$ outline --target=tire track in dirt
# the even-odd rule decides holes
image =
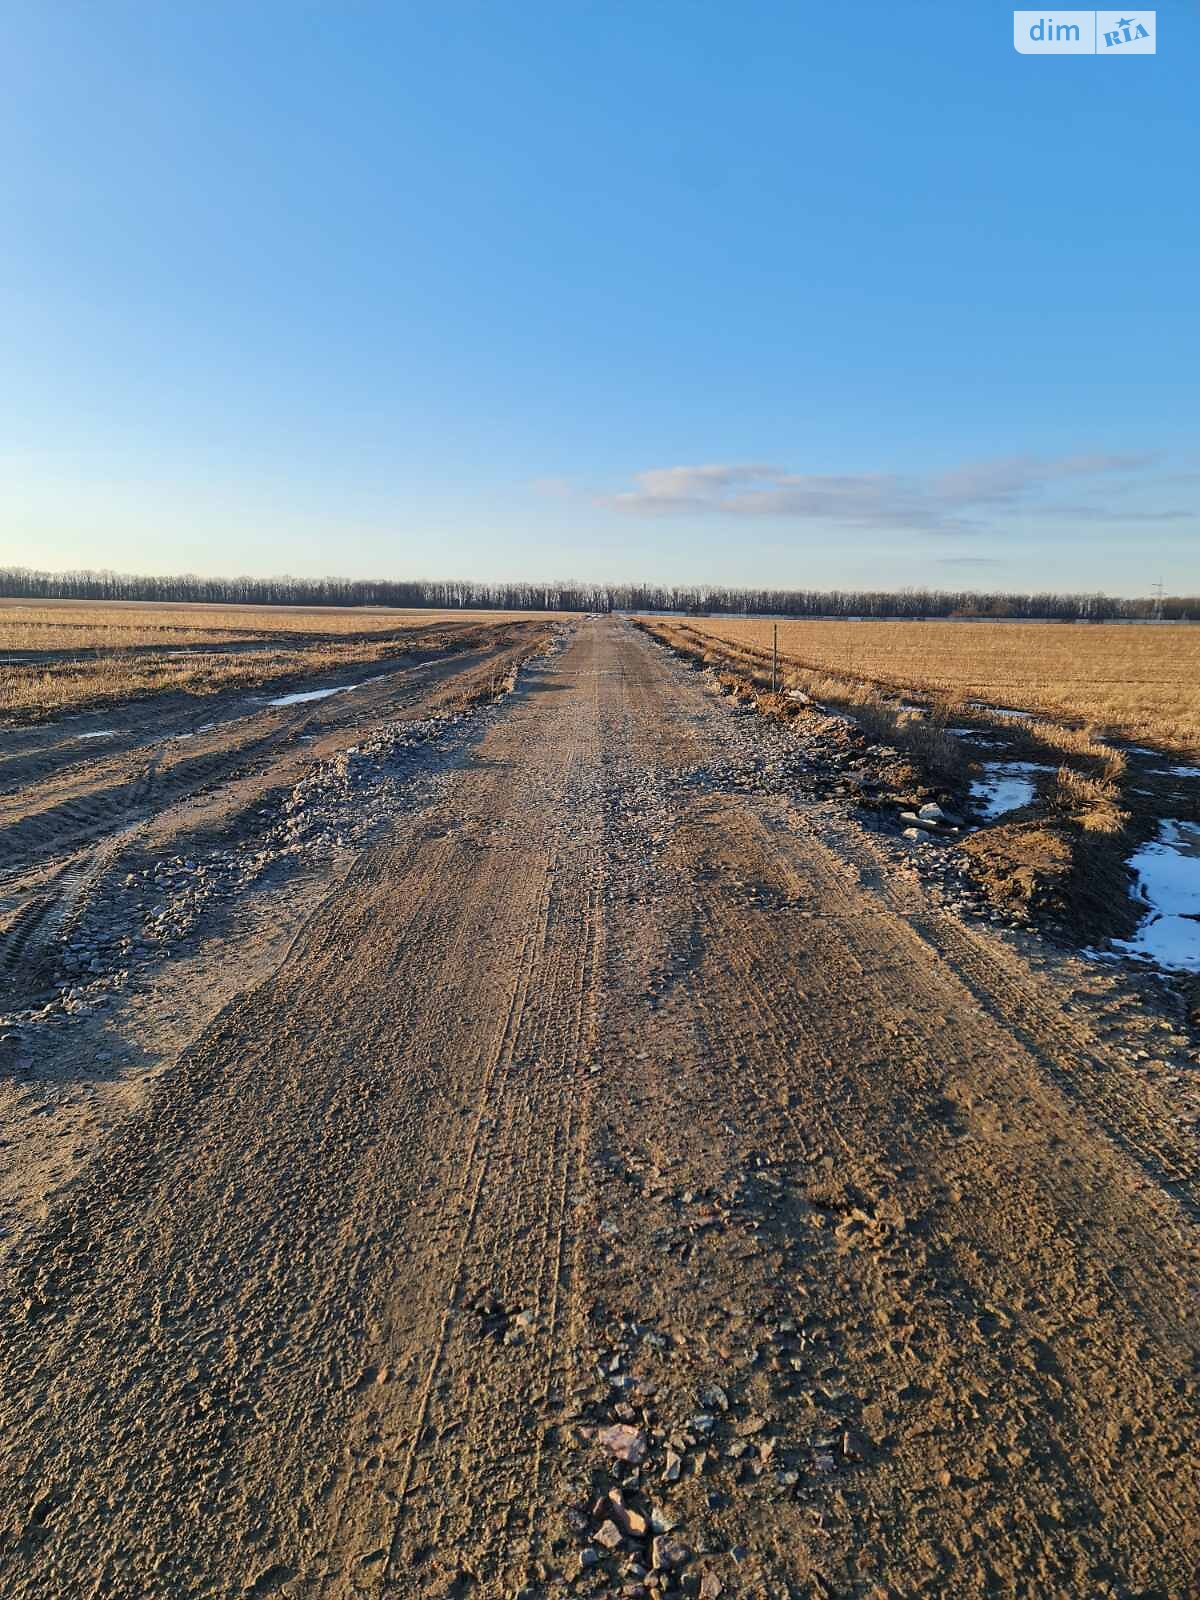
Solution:
[[[978,1004],[1035,1053],[1045,1073],[1105,1128],[1109,1136],[1138,1160],[1149,1177],[1168,1188],[1195,1220],[1200,1220],[1200,1150],[1175,1122],[1157,1090],[1130,1076],[1123,1061],[1094,1035],[1084,1015],[1069,1015],[1061,1000],[999,940],[986,938],[930,905],[918,892],[890,877],[872,852],[869,836],[837,829],[836,842],[843,859],[855,862],[862,882],[906,935],[951,968]],[[804,826],[805,836],[816,841],[811,827]]]
[[[401,1499],[421,1495],[430,1483],[470,1482],[471,1493],[443,1498],[429,1521],[428,1545],[455,1551],[468,1569],[499,1583],[513,1561],[512,1547],[526,1538],[531,1501],[528,1479],[536,1486],[542,1477],[540,1432],[536,1432],[532,1466],[513,1447],[512,1410],[524,1406],[544,1414],[554,1391],[562,1259],[568,1253],[567,1230],[573,1166],[578,1163],[579,1063],[595,967],[596,860],[581,859],[580,832],[586,804],[549,813],[542,892],[534,937],[521,964],[521,981],[479,1100],[494,1113],[470,1150],[471,1202],[454,1247],[455,1268],[400,1486]],[[506,1341],[491,1351],[491,1384],[479,1384],[461,1349],[464,1321],[482,1296]],[[411,1508],[404,1507],[389,1548],[387,1578],[400,1575],[401,1545]],[[489,1505],[491,1548],[475,1552],[478,1504]],[[545,741],[555,765],[569,742]],[[418,1446],[422,1426],[435,1436],[424,1455]]]
[[[415,953],[439,951],[443,930],[439,916],[444,909],[437,904],[436,885],[452,867],[453,846],[449,837],[427,839],[427,848],[412,870],[408,900],[397,933],[397,949],[409,949]],[[329,1544],[335,1552],[339,1547],[342,1520],[356,1480],[356,1457],[368,1454],[361,1429],[351,1426],[348,1430],[349,1442],[344,1453],[350,1464],[340,1475],[341,1487],[331,1493],[334,1508]],[[305,1438],[301,1423],[306,1398],[298,1394],[282,1432],[283,1438],[290,1441]],[[288,1449],[291,1472],[299,1479],[306,1470],[305,1451],[292,1443]],[[386,1370],[383,1357],[370,1351],[364,1358],[364,1371]],[[369,1179],[361,1187],[355,1202],[366,1211],[372,1204]],[[411,1017],[408,1022],[414,1030],[419,1026],[419,1017]],[[375,1224],[382,1227],[387,1221],[376,1212]]]
[[[462,1183],[446,1208],[462,1216],[455,1230],[449,1288],[440,1316],[429,1363],[422,1380],[415,1418],[409,1431],[397,1493],[401,1503],[412,1492],[421,1441],[429,1417],[432,1390],[446,1356],[450,1324],[462,1308],[474,1230],[480,1214],[482,1194],[497,1145],[502,1149],[512,1141],[511,1125],[496,1127],[497,1120],[528,1112],[528,1106],[507,1092],[534,978],[544,947],[549,918],[548,860],[539,852],[538,871],[532,875],[537,891],[533,925],[523,941],[514,988],[499,1029],[495,1046],[488,1052],[474,1112]],[[441,1543],[446,1512],[444,1507],[434,1514],[433,1543]],[[396,1536],[388,1553],[388,1573],[396,1560]],[[461,1411],[447,1407],[447,1411],[461,1427]],[[425,1458],[426,1476],[432,1476],[432,1456]],[[439,1442],[445,1435],[434,1423],[430,1425]],[[487,1273],[487,1281],[495,1282],[495,1270]],[[502,1243],[503,1234],[497,1229],[496,1244]]]
[[[430,1249],[452,1262],[443,1291],[429,1299],[424,1330],[417,1338],[431,1353],[414,1384],[415,1410],[405,1422],[403,1396],[378,1423],[363,1422],[362,1429],[395,1438],[393,1483],[362,1508],[360,1486],[348,1481],[335,1520],[335,1548],[320,1594],[351,1592],[355,1554],[372,1557],[384,1530],[382,1504],[397,1504],[397,1518],[386,1544],[386,1572],[400,1560],[403,1535],[431,1480],[465,1474],[497,1504],[513,1499],[510,1479],[511,1446],[505,1443],[496,1396],[454,1372],[458,1352],[449,1350],[460,1331],[466,1287],[487,1286],[501,1304],[530,1311],[533,1322],[558,1320],[549,1307],[558,1290],[558,1269],[546,1277],[546,1261],[564,1249],[561,1198],[570,1192],[564,1155],[577,1145],[562,1103],[561,1067],[575,1056],[584,972],[590,964],[588,941],[576,938],[578,911],[562,886],[575,876],[558,857],[564,823],[553,817],[547,837],[533,815],[516,850],[491,819],[476,834],[473,803],[466,800],[462,828],[479,854],[481,880],[503,900],[488,911],[512,929],[521,953],[495,1041],[483,1052],[467,1147],[443,1150],[443,1171],[460,1175],[437,1211],[458,1221],[436,1232]],[[426,1542],[434,1547],[458,1536],[459,1509],[436,1503],[426,1519]],[[512,1387],[523,1394],[549,1388],[518,1369]],[[554,955],[547,957],[546,940],[551,923],[560,924]],[[522,893],[514,903],[511,873],[519,865]],[[491,1559],[501,1565],[505,1558],[502,1539]],[[571,1004],[565,1036],[562,1025],[564,999]],[[481,1392],[488,1405],[481,1415],[477,1401]],[[447,965],[462,959],[455,949]],[[529,1284],[537,1289],[531,1306]]]

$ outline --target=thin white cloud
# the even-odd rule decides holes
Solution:
[[[1158,510],[1131,508],[1116,509],[1085,503],[1053,503],[1023,509],[1027,514],[1037,517],[1120,524],[1135,522],[1161,522],[1200,519],[1196,512],[1180,508]]]
[[[1152,464],[1156,458],[1148,453],[1080,454],[1047,460],[1026,456],[1016,456],[966,465],[933,477],[929,486],[933,496],[950,504],[985,504],[1008,503],[1065,479],[1134,472]]]
[[[564,477],[544,477],[531,480],[529,487],[533,493],[543,498],[555,500],[569,499],[573,493],[573,486],[570,480]]]
[[[991,530],[990,515],[1005,508],[1049,514],[1057,509],[1042,505],[1038,496],[1066,480],[1110,479],[1142,471],[1158,458],[1148,453],[1089,453],[1044,460],[1024,455],[968,464],[953,470],[926,476],[874,473],[833,475],[799,474],[769,463],[720,463],[654,468],[635,475],[633,488],[601,498],[600,503],[625,513],[641,515],[714,514],[747,518],[783,518],[824,521],[857,528],[902,529],[940,534],[981,534]],[[1057,507],[1058,514],[1103,521],[1118,518],[1102,506]],[[1125,519],[1172,520],[1190,515],[1184,510],[1127,513]]]

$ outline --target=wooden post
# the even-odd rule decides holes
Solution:
[[[778,626],[776,622],[773,626],[772,676],[771,681],[771,688],[772,694],[777,693],[778,671],[777,663],[778,657]]]

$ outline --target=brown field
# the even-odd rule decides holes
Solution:
[[[289,682],[333,669],[368,664],[434,646],[434,635],[457,634],[487,625],[528,619],[530,614],[511,612],[225,606],[130,602],[103,604],[65,601],[49,603],[0,600],[0,717],[25,722],[168,691],[209,694],[220,690]]]
[[[400,628],[415,628],[453,621],[514,621],[530,613],[459,610],[212,605],[141,602],[30,602],[0,598],[0,651],[128,647],[132,646],[213,643],[250,636],[266,638],[282,634],[362,635]]]
[[[979,700],[993,707],[1007,707],[1185,751],[1200,745],[1200,628],[1180,626],[812,621],[782,621],[778,624],[780,658],[786,685],[830,700],[857,686],[955,701]],[[770,658],[773,624],[767,620],[716,618],[690,619],[686,622],[653,618],[653,631],[679,642],[708,641],[730,657],[748,663]]]

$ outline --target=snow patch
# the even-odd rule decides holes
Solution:
[[[269,700],[267,704],[272,707],[279,707],[320,700],[338,693],[354,689],[356,685],[351,684],[340,686],[307,691],[289,693],[277,698]]]
[[[116,736],[119,730],[101,730],[97,731],[81,733],[76,736],[81,739],[94,739],[107,738]]]
[[[1136,893],[1149,910],[1131,940],[1112,940],[1114,949],[1151,960],[1167,970],[1200,970],[1200,824],[1169,819],[1161,822],[1157,838],[1142,845],[1128,860],[1136,878]]]
[[[999,716],[1023,719],[1032,719],[1036,714],[1028,711],[995,706],[979,701],[967,701],[968,705],[974,709],[985,710]]]
[[[991,819],[1028,805],[1034,797],[1036,785],[1027,774],[1053,771],[1051,767],[1041,764],[1017,761],[982,763],[986,777],[972,781],[971,792],[984,818]]]

